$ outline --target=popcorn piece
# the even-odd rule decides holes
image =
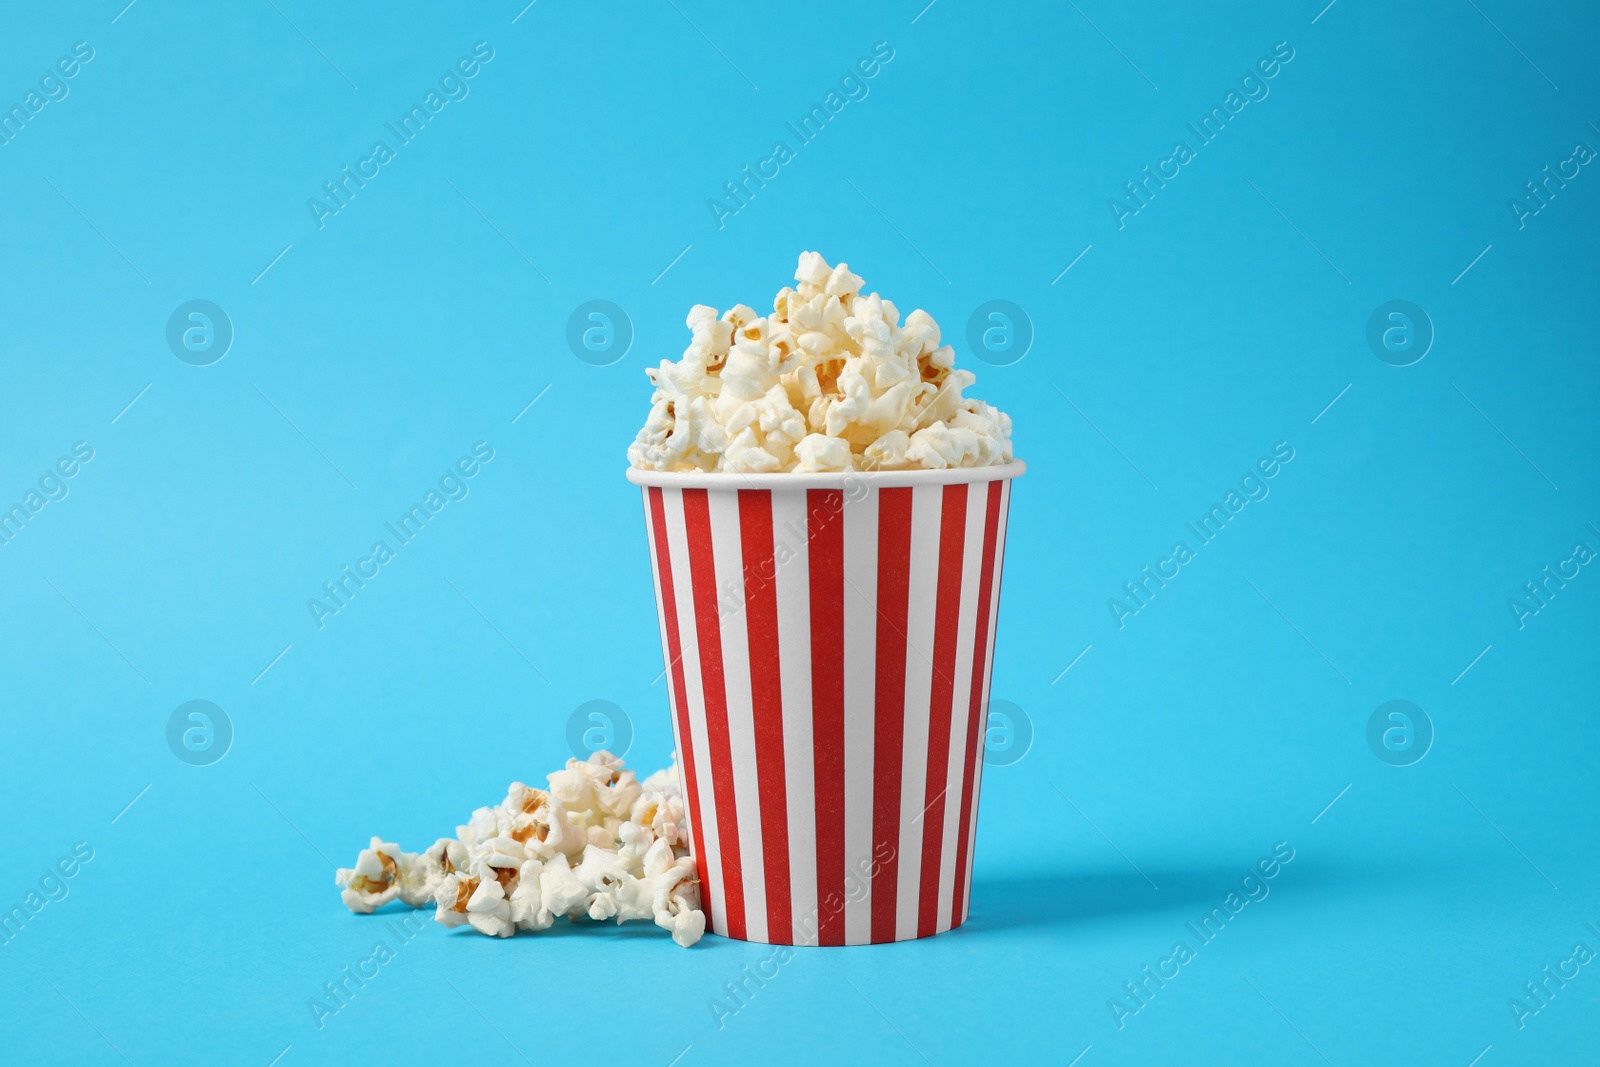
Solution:
[[[584,835],[573,827],[567,818],[564,806],[547,792],[517,782],[512,784],[500,809],[507,818],[506,835],[522,844],[531,852],[541,857],[548,857],[558,851],[571,855],[580,855],[585,841]]]
[[[515,892],[519,868],[497,868],[476,864],[470,873],[457,873],[447,877],[436,892],[436,921],[448,927],[469,924],[480,932],[494,936],[509,937],[516,931],[511,919],[510,895]]]
[[[795,471],[848,471],[852,466],[852,454],[849,442],[839,438],[813,433],[802,438],[795,448],[796,462]],[[900,433],[903,437],[903,432],[897,430],[892,433]],[[868,446],[868,451],[874,446]]]
[[[617,819],[626,815],[641,791],[633,772],[624,770],[621,761],[606,751],[592,753],[587,761],[569,759],[565,770],[548,775],[551,796],[561,803],[573,825],[586,826],[601,825],[608,818]]]
[[[548,928],[553,922],[553,915],[543,907],[541,884],[543,865],[540,860],[527,860],[520,869],[518,883],[510,898],[511,918],[518,929],[534,932]]]
[[[368,913],[401,896],[403,882],[416,862],[416,855],[402,852],[397,845],[372,837],[369,848],[361,851],[353,869],[337,869],[335,882],[342,890],[341,899],[352,912]]]
[[[897,307],[876,293],[861,294],[863,280],[844,264],[830,267],[819,253],[803,252],[795,273],[798,289],[784,287],[773,300],[773,313],[762,318],[742,304],[719,316],[713,308],[697,304],[686,317],[693,339],[678,362],[664,361],[646,372],[654,387],[651,412],[629,451],[630,464],[643,469],[750,473],[963,467],[1003,464],[1012,458],[1011,420],[989,405],[961,394],[976,381],[971,372],[954,369],[954,349],[942,344],[938,325],[924,310],[913,310],[901,325]]]
[[[516,931],[511,919],[510,895],[514,891],[518,877],[519,867],[485,867],[481,869],[478,885],[469,898],[466,907],[467,921],[480,932],[494,936],[509,937]]]
[[[648,917],[651,913],[646,909],[640,914],[619,914],[619,910],[629,904],[633,895],[625,893],[631,883],[639,882],[626,869],[623,861],[617,853],[591,844],[585,851],[582,861],[573,873],[588,895],[588,916],[597,921],[617,917],[619,922],[632,918]],[[619,893],[624,894],[623,899],[618,899]]]
[[[525,850],[516,839],[508,836],[488,839],[480,844],[473,857],[473,864],[492,868],[497,872],[501,870],[519,870],[522,864],[527,858]]]
[[[666,899],[667,905],[665,911],[658,902],[655,922],[663,928],[669,930],[674,941],[682,947],[687,948],[697,943],[703,935],[705,928],[705,917],[699,906],[697,893],[685,895],[674,890]]]
[[[688,856],[674,857],[663,841],[646,856],[645,872],[652,889],[652,910],[656,924],[670,931],[675,942],[684,947],[691,947],[704,933],[705,918],[700,906],[694,861]]]
[[[400,897],[404,903],[413,907],[424,906],[433,899],[438,887],[446,877],[468,864],[468,850],[459,840],[441,837],[415,860],[408,873],[403,867],[400,888]]]
[[[564,855],[559,855],[543,867],[540,878],[540,889],[544,911],[552,916],[561,915],[576,917],[586,914],[589,894],[583,884],[572,871]]]
[[[675,849],[687,851],[689,847],[686,807],[675,777],[667,789],[653,776],[646,783],[629,816],[630,823],[650,831],[652,839],[664,839]],[[620,834],[625,840],[628,827],[624,825]]]
[[[446,927],[456,927],[467,923],[467,906],[472,896],[479,887],[480,879],[465,872],[459,871],[446,876],[436,888],[435,893],[436,913],[435,920]]]
[[[474,811],[467,824],[457,826],[457,839],[470,850],[474,849],[480,840],[501,836],[510,830],[510,826],[501,809],[494,807],[480,807]]]

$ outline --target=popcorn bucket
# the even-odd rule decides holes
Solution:
[[[756,475],[628,470],[628,479],[642,488],[653,564],[669,697],[708,929],[730,938],[774,944],[856,945],[931,936],[965,922],[1010,483],[1025,464],[951,470]]]

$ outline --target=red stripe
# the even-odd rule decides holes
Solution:
[[[807,490],[807,517],[813,723],[813,743],[817,870],[817,938],[820,945],[844,945],[845,886],[844,645],[844,497],[839,490]]]
[[[702,824],[696,780],[693,769],[697,765],[693,753],[675,593],[662,491],[661,487],[648,487],[650,518],[654,535],[656,562],[662,597],[662,611],[677,724],[680,766],[688,805],[693,849],[698,875],[702,885],[706,885],[706,863],[704,842],[700,838]]]
[[[682,489],[686,522],[698,646],[709,744],[710,766],[717,816],[720,868],[726,902],[728,937],[743,940],[746,935],[742,872],[730,740],[711,527],[706,489]]]
[[[973,812],[972,801],[976,761],[979,755],[983,730],[981,719],[986,712],[987,676],[987,653],[989,638],[989,626],[1002,481],[992,481],[989,485],[975,632],[969,710],[969,723],[959,827],[956,844],[955,882],[952,900],[951,927],[959,926],[963,919],[967,881],[970,828]]]
[[[948,787],[950,738],[954,694],[965,531],[968,502],[967,484],[947,485],[943,492],[936,601],[927,762],[917,936],[926,937],[936,933],[946,791]]]
[[[872,833],[871,942],[878,943],[895,940],[904,727],[911,527],[913,491],[909,486],[879,490],[878,561],[874,758],[874,788]]]
[[[759,802],[767,919],[767,941],[776,944],[793,944],[793,937],[787,805],[781,689],[781,667],[771,491],[740,489],[738,495],[756,763],[760,784]]]
[[[1005,537],[1003,532],[1009,512],[1010,483],[1005,481],[1002,485],[998,525],[1001,532],[997,532],[990,618],[990,637],[986,650],[985,662],[989,673],[989,680],[992,685],[992,665],[995,643],[996,622],[1000,608],[1000,593],[1003,586],[1003,576],[1005,549]],[[979,747],[979,758],[975,764],[975,776],[973,786],[972,819],[972,835],[974,839],[981,801],[981,783],[984,772],[983,748]],[[971,878],[971,868],[969,864],[963,890],[970,898]],[[988,701],[990,687],[986,684],[983,700]],[[969,849],[975,848],[973,841],[968,842]],[[986,737],[980,741],[980,746],[986,741]]]

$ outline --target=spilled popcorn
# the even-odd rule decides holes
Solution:
[[[842,263],[832,267],[815,251],[799,256],[795,289],[784,287],[775,297],[772,315],[761,317],[742,304],[720,314],[711,306],[695,305],[686,320],[694,338],[680,360],[645,371],[655,387],[651,413],[628,453],[632,467],[668,471],[719,471],[753,473],[969,467],[1006,463],[1012,459],[1011,419],[990,405],[961,395],[976,379],[971,372],[954,368],[954,349],[942,344],[938,325],[925,311],[913,310],[902,325],[895,305],[876,294],[862,295],[863,280]]]
[[[354,912],[368,913],[396,899],[416,908],[434,902],[437,921],[447,927],[464,926],[498,937],[546,929],[558,918],[626,921],[651,918],[685,948],[700,940],[705,928],[677,764],[640,782],[609,752],[596,752],[585,763],[571,758],[565,769],[548,775],[548,791],[513,782],[500,805],[478,808],[452,838],[442,838],[420,855],[374,836],[353,867],[335,873],[343,902]]]

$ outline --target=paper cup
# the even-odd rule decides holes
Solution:
[[[1025,466],[1012,464],[963,470],[761,475],[670,473],[629,469],[628,478],[643,489],[672,715],[708,929],[734,939],[775,944],[856,945],[931,936],[965,922],[1010,483]]]

